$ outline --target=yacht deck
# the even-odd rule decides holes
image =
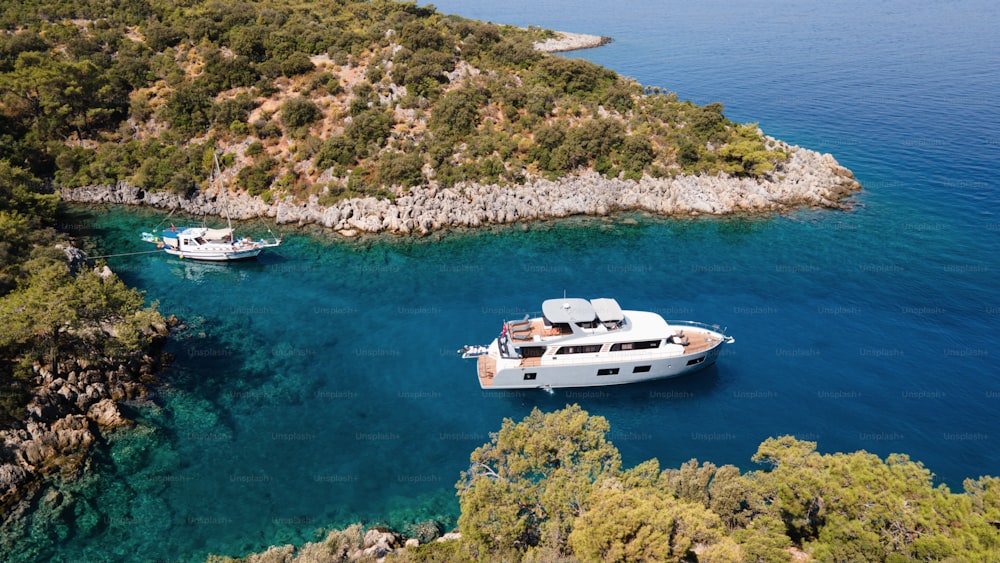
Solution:
[[[572,329],[565,325],[561,330],[559,327],[546,327],[541,318],[522,321],[509,321],[508,326],[512,339],[519,342],[536,340],[536,335],[539,339],[547,337],[560,336],[572,334]]]
[[[695,353],[707,350],[717,345],[719,340],[707,332],[689,327],[679,327],[682,329],[680,332],[686,340],[690,343],[684,347],[686,354]]]
[[[481,386],[486,387],[492,386],[494,377],[496,372],[496,360],[492,357],[488,355],[483,355],[478,357],[477,361],[478,373],[481,385]]]
[[[707,331],[693,327],[686,326],[676,327],[679,329],[677,334],[687,341],[682,354],[694,354],[709,350],[717,345],[720,340]],[[520,359],[520,367],[537,367],[541,365],[541,357],[528,357]],[[490,358],[489,373],[490,382],[495,373],[496,363],[494,359]],[[633,354],[657,354],[657,349],[650,350],[636,351]],[[484,376],[484,366],[481,356],[479,370],[481,380]]]

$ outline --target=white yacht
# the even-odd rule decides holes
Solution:
[[[632,383],[679,376],[707,367],[715,362],[723,345],[734,341],[723,329],[691,321],[666,321],[657,313],[640,311],[623,311],[615,299],[597,299],[563,298],[543,301],[542,316],[504,322],[501,334],[487,346],[469,346],[462,350],[464,358],[477,358],[479,382],[483,389],[586,387]]]
[[[253,240],[248,237],[234,240],[233,228],[214,229],[203,227],[187,227],[179,229],[172,227],[162,231],[158,237],[155,233],[142,233],[142,239],[148,242],[156,243],[164,252],[183,258],[208,261],[224,261],[241,260],[256,257],[266,248],[279,246],[281,242],[281,238]]]

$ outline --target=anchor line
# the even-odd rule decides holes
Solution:
[[[137,255],[155,253],[161,252],[161,250],[154,250],[152,251],[145,251],[128,253],[114,254],[105,255],[89,257],[85,258],[85,260],[93,260],[103,258],[115,257]]]

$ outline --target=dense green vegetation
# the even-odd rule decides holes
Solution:
[[[68,187],[126,180],[145,189],[189,193],[208,175],[202,156],[205,145],[235,154],[234,166],[253,169],[241,175],[240,187],[256,194],[335,197],[362,193],[391,195],[391,189],[430,185],[448,186],[462,181],[519,182],[538,176],[554,177],[591,169],[612,177],[689,173],[766,175],[785,154],[769,149],[755,127],[732,124],[723,116],[721,103],[700,107],[655,88],[646,89],[590,62],[540,54],[531,44],[547,33],[466,20],[409,2],[343,0],[295,2],[194,0],[179,3],[162,0],[43,0],[31,3],[4,3],[0,12],[0,157],[38,176]],[[246,154],[247,145],[263,148],[261,158]]]
[[[93,270],[93,264],[78,264],[72,269],[67,255],[58,245],[67,243],[66,236],[56,230],[59,213],[57,195],[46,194],[45,184],[27,171],[0,159],[0,328],[0,426],[23,418],[38,369],[46,369],[58,378],[61,363],[74,359],[95,363],[106,360],[123,360],[144,349],[149,344],[148,327],[154,322],[163,322],[154,309],[144,309],[142,295],[125,286],[114,274],[101,276]]]
[[[674,469],[661,469],[656,458],[624,469],[619,452],[607,438],[610,427],[604,417],[592,416],[575,405],[546,414],[536,408],[521,422],[505,419],[498,433],[471,454],[470,466],[456,485],[460,499],[459,539],[432,541],[442,531],[432,523],[404,532],[406,537],[419,537],[420,545],[390,554],[385,561],[404,562],[629,562],[772,563],[798,561],[901,563],[911,561],[974,562],[1000,560],[1000,478],[966,479],[963,493],[953,493],[944,485],[934,486],[932,474],[921,464],[897,453],[883,459],[866,452],[820,454],[814,443],[787,436],[765,440],[751,459],[762,468],[741,473],[738,467],[691,460]],[[212,555],[210,562],[269,561],[371,561],[376,556],[363,553],[365,528],[358,524],[331,532],[319,542],[238,559]]]
[[[992,477],[966,480],[963,493],[952,493],[945,485],[934,486],[932,474],[921,464],[897,453],[883,459],[866,452],[819,454],[814,443],[787,436],[764,441],[753,458],[763,469],[741,473],[736,467],[692,460],[676,469],[661,469],[655,459],[624,470],[618,450],[607,439],[609,425],[603,417],[591,416],[576,405],[546,415],[536,409],[519,424],[507,418],[492,440],[472,453],[471,465],[457,485],[461,504],[461,541],[427,545],[405,555],[404,560],[529,561],[792,561],[794,553],[820,561],[1000,561],[1000,479]]]
[[[66,243],[66,236],[56,232],[58,196],[44,193],[44,185],[28,172],[0,160],[0,328],[0,418],[0,426],[23,418],[37,371],[43,368],[59,378],[60,364],[72,360],[82,360],[92,363],[127,360],[147,347],[150,341],[149,326],[162,321],[155,309],[144,308],[142,295],[127,287],[113,274],[98,275],[92,264],[71,264],[66,253],[57,246]]]

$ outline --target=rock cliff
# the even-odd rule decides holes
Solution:
[[[120,181],[117,185],[101,185],[61,190],[63,199],[74,202],[143,205],[164,209],[179,209],[194,215],[225,216],[227,203],[232,219],[273,218],[277,224],[317,224],[349,236],[364,233],[425,234],[448,228],[471,228],[577,215],[604,215],[622,211],[637,210],[665,216],[778,212],[804,206],[834,208],[845,208],[844,199],[862,188],[849,170],[839,165],[832,156],[770,140],[772,144],[790,154],[769,176],[761,179],[715,176],[645,177],[639,181],[606,178],[594,173],[566,177],[553,181],[540,179],[521,185],[460,185],[448,188],[415,188],[392,199],[350,198],[329,206],[320,205],[315,195],[308,202],[287,198],[270,204],[242,192],[223,198],[213,192],[199,192],[190,198],[167,192],[148,192]]]

